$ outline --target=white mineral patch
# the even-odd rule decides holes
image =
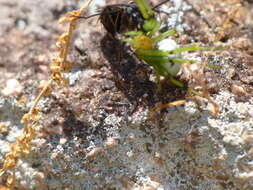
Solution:
[[[23,88],[23,87],[18,80],[14,79],[9,79],[8,81],[7,79],[6,86],[2,91],[2,93],[3,95],[8,97],[9,96],[13,96],[18,95],[22,92]]]

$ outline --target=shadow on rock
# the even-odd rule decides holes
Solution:
[[[101,49],[105,58],[106,58],[113,74],[115,83],[118,89],[120,89],[131,103],[137,105],[141,99],[142,104],[150,106],[154,105],[154,97],[156,86],[154,83],[149,80],[149,76],[152,71],[150,67],[138,60],[131,50],[124,44],[120,40],[113,38],[107,34],[101,41]]]

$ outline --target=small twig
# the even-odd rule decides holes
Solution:
[[[49,79],[51,80],[48,80],[47,84],[45,85],[39,94],[34,101],[34,102],[28,113],[30,114],[34,113],[34,111],[39,101],[43,96],[45,93],[49,88],[53,81],[53,79]]]

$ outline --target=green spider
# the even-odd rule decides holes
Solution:
[[[210,50],[219,49],[221,48],[205,47],[197,46],[179,47],[174,40],[166,38],[172,36],[178,36],[177,32],[173,29],[167,31],[163,33],[157,34],[160,29],[161,23],[157,20],[155,16],[155,12],[150,6],[146,0],[135,0],[141,14],[144,19],[144,22],[142,26],[142,31],[134,31],[126,32],[125,35],[129,37],[123,40],[124,42],[128,42],[131,46],[135,53],[138,58],[153,67],[155,71],[157,76],[163,76],[168,79],[174,84],[180,87],[185,88],[185,84],[173,78],[178,75],[180,70],[183,63],[188,63],[195,64],[195,61],[182,58],[181,53],[183,52],[201,50]],[[200,96],[204,96],[204,95],[190,88],[186,88],[192,93]]]
[[[208,95],[203,94],[191,88],[187,88],[185,84],[174,78],[179,74],[183,63],[195,64],[198,62],[191,60],[182,58],[181,54],[182,52],[203,50],[219,50],[225,48],[217,47],[205,47],[197,46],[179,47],[176,42],[168,37],[177,37],[178,35],[177,31],[173,29],[160,34],[161,24],[156,18],[156,12],[153,10],[162,4],[162,3],[152,8],[146,0],[134,0],[134,3],[126,4],[118,4],[108,5],[103,8],[100,13],[86,17],[79,17],[82,18],[89,18],[95,16],[100,15],[99,20],[107,31],[113,38],[117,38],[117,34],[123,34],[123,42],[129,43],[135,54],[138,58],[152,67],[155,71],[157,78],[158,86],[158,90],[161,90],[160,81],[160,76],[167,78],[170,82],[179,87],[186,89],[193,94],[199,96],[204,97],[210,101],[213,105],[215,104]],[[218,68],[212,65],[207,65],[210,67]]]

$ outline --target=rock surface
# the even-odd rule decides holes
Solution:
[[[230,47],[224,51],[188,53],[184,56],[221,67],[220,69],[205,68],[202,72],[198,66],[185,67],[185,80],[192,86],[203,79],[207,82],[206,87],[214,100],[220,106],[220,112],[216,117],[211,114],[212,105],[201,98],[194,99],[182,89],[162,83],[162,92],[157,92],[152,69],[145,64],[140,62],[124,47],[118,41],[112,41],[95,18],[90,20],[81,20],[75,36],[70,55],[71,61],[75,63],[73,69],[67,76],[70,82],[69,87],[61,89],[55,88],[50,96],[43,99],[39,104],[43,114],[37,132],[37,137],[33,142],[33,147],[30,154],[22,156],[15,168],[15,190],[45,189],[56,190],[68,189],[79,190],[111,189],[178,190],[253,190],[253,100],[252,96],[253,88],[253,15],[252,11],[253,5],[251,1],[227,0],[222,2],[217,0],[195,0],[190,3],[184,2],[180,11],[181,43],[199,42],[203,45],[226,45]],[[21,118],[27,111],[39,91],[40,81],[48,79],[50,75],[47,66],[57,50],[55,43],[58,36],[66,30],[65,25],[58,24],[56,20],[68,11],[79,8],[84,1],[77,1],[1,0],[0,5],[2,12],[0,16],[0,136],[0,166],[2,166],[4,157],[10,150],[10,145],[22,131]],[[158,104],[174,101],[181,99],[189,100],[185,105],[169,108],[160,112],[150,114],[149,110]],[[17,88],[6,96],[5,91],[9,80],[16,81]],[[176,0],[162,7],[173,12]],[[4,186],[8,172],[0,178],[0,184]],[[152,0],[155,5],[159,0]],[[101,5],[104,1],[97,1]],[[116,1],[108,1],[109,4]],[[192,77],[192,71],[196,76]]]

